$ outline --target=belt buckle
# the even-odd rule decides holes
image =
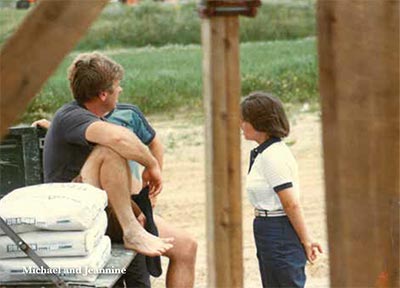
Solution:
[[[267,210],[255,209],[255,216],[258,217],[268,217],[268,212]]]

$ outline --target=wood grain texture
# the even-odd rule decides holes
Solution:
[[[0,53],[0,132],[2,137],[8,129],[25,110],[29,102],[39,91],[47,79],[53,72],[65,56],[85,33],[90,25],[100,13],[109,0],[96,0],[86,1],[64,0],[52,1],[44,0],[39,2],[27,16],[17,30],[4,45]]]
[[[400,170],[399,137],[399,1],[327,1],[319,0],[318,5],[318,41],[320,86],[323,120],[323,137],[326,192],[330,254],[331,280],[332,287],[399,287],[399,180]]]
[[[202,20],[203,69],[204,96],[206,116],[206,147],[207,215],[208,261],[208,287],[243,287],[242,234],[241,197],[240,142],[239,110],[240,92],[239,45],[239,20],[237,16],[231,17],[218,17]]]

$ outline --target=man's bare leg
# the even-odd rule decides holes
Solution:
[[[161,217],[157,215],[153,215],[156,226],[157,226],[160,237],[167,238],[172,237],[174,240],[174,247],[167,251],[163,256],[168,257],[169,259],[169,264],[167,269],[166,282],[166,287],[181,288],[189,288],[194,286],[195,272],[195,266],[197,250],[197,242],[183,230],[175,227],[166,221]],[[131,192],[133,194],[138,194],[141,189],[141,183],[133,177]]]
[[[165,239],[159,238],[148,233],[139,223],[133,213],[130,202],[131,175],[127,161],[111,149],[101,146],[96,146],[86,161],[81,171],[82,182],[90,184],[103,189],[107,192],[109,202],[114,210],[123,231],[123,238],[124,244],[127,249],[131,249],[148,256],[157,256],[163,254],[173,246],[171,243],[173,239]]]
[[[183,288],[189,288],[194,286],[195,272],[195,267],[197,248],[197,242],[184,231],[175,227],[157,215],[154,215],[154,220],[158,229],[160,237],[174,237],[174,246],[163,255],[169,258],[169,263],[166,278],[166,287]]]

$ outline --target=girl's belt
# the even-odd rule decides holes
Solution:
[[[286,215],[285,211],[281,209],[277,210],[271,210],[273,211],[258,209],[255,208],[254,211],[255,217],[277,217],[286,216]]]

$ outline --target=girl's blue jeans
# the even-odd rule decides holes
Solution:
[[[253,224],[253,228],[259,264],[263,287],[304,287],[306,279],[305,271],[306,257],[303,247],[287,216],[279,217],[255,217]]]

